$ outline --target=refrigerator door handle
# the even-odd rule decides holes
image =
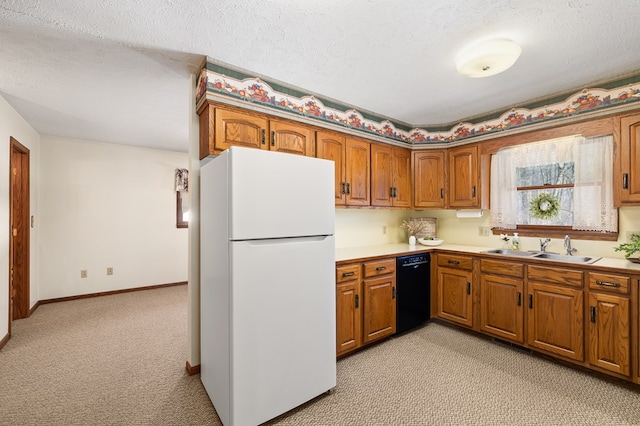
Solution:
[[[323,241],[332,236],[330,235],[319,235],[315,236],[297,237],[279,238],[267,239],[245,240],[237,240],[232,242],[243,242],[250,245],[257,246],[287,244],[314,242],[318,242]]]

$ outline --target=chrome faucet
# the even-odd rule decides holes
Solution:
[[[564,239],[564,246],[566,249],[566,254],[570,256],[575,252],[578,250],[574,248],[571,245],[571,240],[569,236],[567,234]]]
[[[540,251],[542,252],[546,252],[546,248],[550,242],[551,241],[550,238],[547,238],[543,241],[542,239],[538,240],[540,241]]]

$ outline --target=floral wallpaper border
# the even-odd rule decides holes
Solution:
[[[342,111],[326,106],[319,100],[312,96],[297,97],[274,90],[270,85],[258,78],[237,79],[204,68],[199,75],[196,103],[208,92],[270,107],[338,125],[412,145],[423,144],[448,143],[562,118],[632,103],[640,101],[640,83],[634,83],[610,89],[585,89],[568,97],[563,101],[536,108],[515,108],[507,111],[497,118],[475,123],[465,122],[455,125],[449,131],[433,131],[423,128],[414,128],[410,130],[399,129],[394,124],[387,120],[376,121],[365,117],[355,109]]]

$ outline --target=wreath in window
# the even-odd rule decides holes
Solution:
[[[534,218],[543,219],[549,219],[557,216],[559,212],[560,203],[557,197],[549,193],[541,193],[530,201],[530,206],[529,210]]]

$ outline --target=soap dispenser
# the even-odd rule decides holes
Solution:
[[[519,250],[520,248],[520,243],[518,233],[514,233],[514,235],[512,241],[512,246],[513,250]]]

